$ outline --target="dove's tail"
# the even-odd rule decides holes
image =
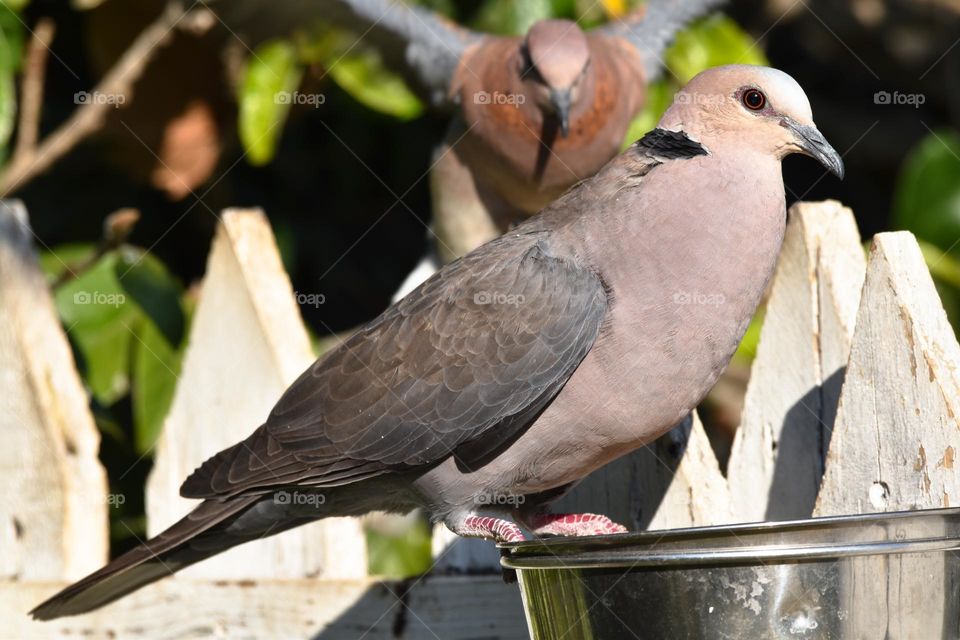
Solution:
[[[83,613],[98,608],[148,584],[167,576],[194,563],[239,544],[269,534],[274,534],[304,522],[295,520],[266,530],[266,519],[257,517],[255,503],[263,500],[262,496],[242,496],[223,501],[205,500],[185,517],[155,537],[122,555],[95,572],[64,589],[29,612],[35,619],[44,620]]]

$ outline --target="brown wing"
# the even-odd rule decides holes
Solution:
[[[328,486],[352,482],[387,472],[420,469],[453,456],[468,469],[483,463],[485,458],[520,433],[562,387],[595,342],[607,309],[607,296],[598,277],[569,258],[553,254],[545,232],[507,235],[448,266],[316,363],[289,388],[266,421],[250,438],[206,462],[182,485],[181,494],[188,497],[222,496],[294,483]]]

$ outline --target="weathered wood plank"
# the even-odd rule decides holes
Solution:
[[[287,274],[283,269],[269,225],[261,211],[231,210],[225,212],[213,243],[200,298],[191,327],[187,351],[172,405],[157,446],[156,462],[147,486],[148,527],[152,536],[181,517],[196,503],[178,497],[179,484],[206,458],[244,438],[265,419],[282,392],[314,359]],[[351,577],[365,575],[366,563],[364,536],[356,519],[331,519],[233,549],[187,570],[193,576],[227,578],[328,576]]]
[[[46,622],[33,622],[25,611],[64,586],[61,582],[0,582],[0,617],[4,622],[3,637],[26,639],[85,638],[127,638],[176,639],[222,637],[227,638],[320,638],[324,640],[391,639],[414,640],[525,639],[527,632],[518,585],[504,583],[500,577],[433,577],[407,582],[381,582],[370,579],[344,580],[197,580],[178,577],[158,582],[102,609],[85,615]]]
[[[4,488],[0,501],[0,578],[41,579],[75,579],[93,570],[106,560],[108,545],[106,476],[98,460],[99,436],[89,409],[87,396],[78,376],[70,347],[60,324],[47,283],[38,265],[26,211],[20,202],[4,201],[0,203],[0,395],[0,429],[3,445],[0,449],[0,473]]]
[[[727,474],[736,517],[743,521],[779,520],[811,516],[823,471],[824,443],[829,441],[840,386],[849,349],[866,264],[852,212],[833,200],[819,203],[799,203],[791,208],[783,246],[771,288],[764,324],[745,399],[743,418],[733,445]]]
[[[826,515],[944,507],[960,505],[960,467],[956,460],[960,437],[960,346],[948,321],[915,239],[907,232],[877,234],[874,239],[850,357],[816,511],[817,515]]]

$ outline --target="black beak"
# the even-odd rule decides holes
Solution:
[[[823,135],[816,127],[808,125],[802,125],[790,119],[783,119],[783,125],[794,133],[798,146],[802,152],[817,160],[829,171],[842,180],[845,172],[843,160],[837,151],[828,143]]]
[[[570,89],[551,89],[550,94],[550,100],[559,122],[561,136],[565,138],[569,135],[569,114],[571,106],[571,94]]]

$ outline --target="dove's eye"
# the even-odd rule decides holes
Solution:
[[[742,97],[742,102],[748,109],[756,111],[763,109],[766,104],[766,97],[762,92],[756,89],[750,89],[745,91]]]

